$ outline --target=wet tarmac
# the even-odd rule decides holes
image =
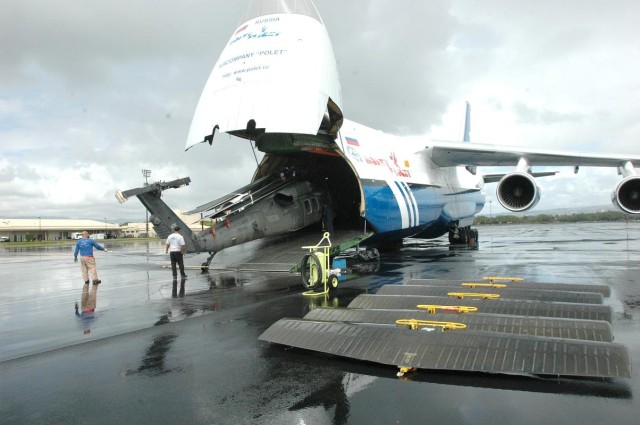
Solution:
[[[243,255],[253,247],[234,248],[216,259],[213,270],[203,274],[198,267],[205,255],[187,255],[188,279],[173,283],[161,242],[125,244],[105,240],[112,253],[96,253],[101,285],[84,287],[78,265],[73,263],[71,247],[25,248],[0,247],[0,416],[2,424],[121,424],[417,424],[528,424],[637,423],[640,388],[640,225],[635,223],[593,223],[589,224],[480,227],[480,250],[452,249],[443,241],[415,242],[398,251],[382,253],[380,268],[373,274],[345,282],[335,294],[321,299],[304,297],[299,277],[282,273],[227,271],[220,269],[220,262]],[[607,284],[613,292],[604,302],[614,307],[613,330],[615,341],[628,347],[632,360],[632,378],[616,380],[546,379],[478,374],[419,371],[399,379],[396,368],[299,350],[259,341],[258,336],[281,317],[301,317],[316,306],[344,307],[361,292],[375,293],[382,285],[400,283],[412,278],[473,279],[488,276],[522,276],[532,281]]]

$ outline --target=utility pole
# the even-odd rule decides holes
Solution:
[[[151,174],[151,170],[146,169],[142,169],[142,173],[145,178],[145,181],[144,186],[148,186],[148,178]],[[148,212],[145,207],[145,214],[146,234],[147,239],[149,236],[148,214]]]

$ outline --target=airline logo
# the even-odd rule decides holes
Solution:
[[[393,162],[397,168],[401,168],[400,167],[398,163],[397,157],[394,151],[390,154],[390,158]]]
[[[358,153],[352,146],[347,146],[347,153],[353,158],[357,161],[361,163],[363,162],[363,160],[361,156]]]
[[[244,32],[238,35],[238,32],[242,31],[247,28],[245,26],[239,30],[234,35],[233,39],[229,42],[229,46],[241,40],[250,40],[266,38],[277,37],[281,34],[279,31],[269,31],[268,26],[264,26],[257,32]]]
[[[365,163],[376,166],[382,167],[386,167],[391,174],[397,177],[411,178],[411,174],[410,170],[400,168],[394,153],[389,159],[381,158],[375,158],[367,155],[364,159]],[[408,168],[408,161],[405,161],[405,164]],[[393,161],[393,164],[390,162]]]

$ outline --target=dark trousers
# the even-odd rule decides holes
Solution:
[[[172,271],[174,277],[177,277],[176,263],[178,264],[180,271],[181,276],[185,276],[183,256],[182,252],[178,251],[171,251],[170,254],[171,263]]]

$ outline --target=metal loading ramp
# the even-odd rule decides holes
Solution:
[[[526,299],[532,301],[547,301],[573,303],[596,304],[603,304],[603,297],[601,293],[557,291],[529,289],[495,288],[483,288],[478,292],[490,294],[498,294],[501,299],[521,300]],[[416,285],[386,285],[377,292],[378,295],[407,295],[430,296],[437,296],[446,297],[449,293],[460,292],[461,290],[460,286],[438,286]],[[463,291],[468,291],[475,288],[468,288]]]
[[[475,307],[481,312],[486,313],[526,316],[548,317],[593,320],[604,320],[611,323],[612,317],[612,307],[603,305],[547,302],[522,300],[505,300],[501,299],[489,300],[466,299],[462,300],[449,297],[397,295],[382,295],[362,294],[357,297],[349,304],[347,308],[382,309],[416,309],[418,305],[444,305],[453,306],[462,304]]]
[[[610,306],[589,304],[559,303],[539,301],[507,300],[483,300],[469,299],[461,300],[449,297],[430,297],[414,295],[380,295],[362,294],[357,297],[349,304],[348,308],[368,308],[415,309],[417,305],[446,305],[451,306],[463,304],[477,308],[479,312],[498,314],[512,314],[518,316],[556,317],[569,319],[604,320],[610,323],[613,314]]]
[[[261,340],[362,360],[408,368],[528,375],[544,375],[578,377],[619,378],[630,378],[630,360],[627,348],[619,344],[517,335],[508,336],[496,333],[466,330],[441,332],[424,332],[383,325],[362,324],[358,325],[338,322],[322,322],[300,319],[285,319],[278,321],[260,336]]]
[[[306,228],[284,235],[257,240],[235,247],[231,247],[216,254],[213,261],[213,268],[244,271],[290,272],[297,269],[303,256],[299,247],[307,245],[315,245],[322,234],[319,230]],[[358,230],[348,229],[335,230],[331,236],[332,248],[332,253],[352,247],[363,241],[371,235]],[[200,269],[202,266],[194,266],[193,269]]]
[[[478,313],[470,314],[459,314],[454,317],[449,313],[429,313],[424,310],[385,310],[341,308],[317,308],[312,310],[305,316],[305,320],[340,322],[355,324],[366,323],[395,325],[397,320],[406,319],[445,321],[453,320],[467,325],[467,329],[509,334],[515,334],[606,342],[613,342],[613,336],[610,323],[603,321],[564,319],[541,317],[532,317]]]
[[[509,289],[516,289],[564,291],[589,292],[599,293],[606,297],[610,297],[610,287],[606,285],[586,284],[558,283],[544,283],[519,281],[505,283]],[[463,283],[486,283],[488,282],[501,283],[505,281],[492,280],[487,278],[476,280],[455,280],[433,279],[411,279],[406,284],[413,285],[444,286],[462,286]]]
[[[593,378],[630,378],[631,364],[627,347],[613,342],[611,326],[612,308],[603,304],[603,296],[609,293],[602,285],[546,284],[511,282],[505,287],[461,287],[467,281],[445,281],[433,284],[434,280],[410,280],[404,285],[385,285],[375,294],[360,294],[345,308],[315,308],[302,319],[284,318],[275,323],[260,336],[259,340],[330,354],[399,367],[398,376],[415,369],[427,369],[494,373],[516,375],[533,375]],[[450,296],[411,295],[415,293],[443,292],[463,292],[463,297]]]

